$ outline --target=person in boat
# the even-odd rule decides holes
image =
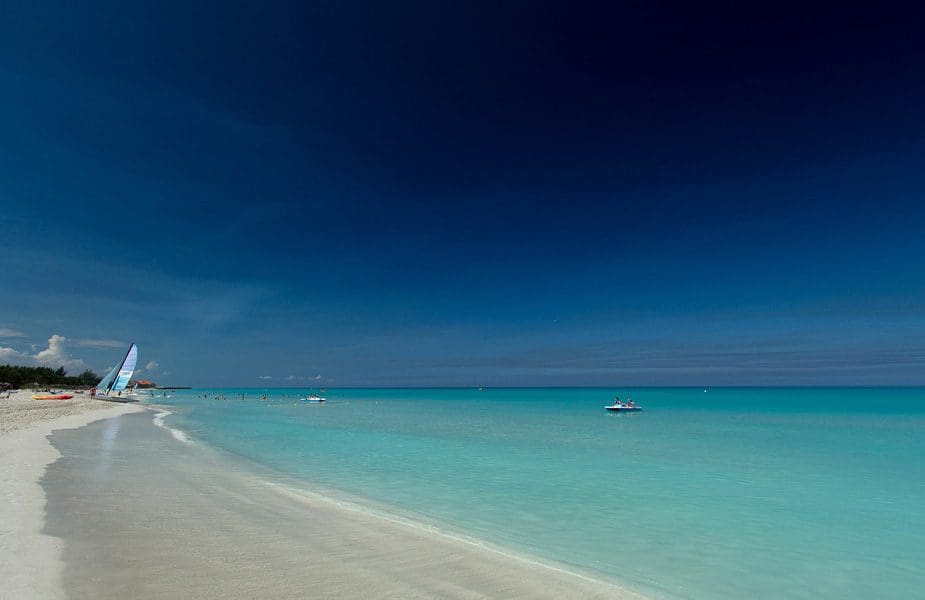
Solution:
[[[613,403],[613,406],[622,406],[622,404],[618,396],[615,396]]]
[[[635,407],[635,405],[634,401],[630,398],[629,397],[626,405],[629,407]]]

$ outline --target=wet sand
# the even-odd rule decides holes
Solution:
[[[78,395],[70,401],[39,401],[31,399],[31,392],[21,391],[9,397],[5,393],[0,399],[0,514],[0,599],[10,598],[18,600],[63,598],[61,550],[62,540],[43,534],[45,497],[38,482],[46,467],[60,456],[46,438],[55,430],[80,427],[95,420],[139,410],[137,405],[115,404]]]
[[[352,507],[291,487],[286,480],[266,476],[219,452],[171,435],[170,429],[153,426],[151,413],[101,421],[80,429],[56,432],[50,440],[63,456],[49,467],[41,483],[48,498],[45,533],[63,540],[63,585],[69,598],[355,598],[637,598],[641,596],[612,584],[510,555]]]

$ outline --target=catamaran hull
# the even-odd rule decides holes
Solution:
[[[125,395],[121,396],[111,395],[95,395],[90,397],[95,399],[116,402],[130,403],[139,401],[138,397],[134,395]]]

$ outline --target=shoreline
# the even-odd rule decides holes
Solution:
[[[317,597],[463,598],[507,597],[536,598],[582,597],[642,599],[643,594],[616,584],[591,578],[544,561],[536,561],[413,524],[389,521],[359,506],[352,509],[312,489],[291,489],[243,468],[219,450],[195,442],[186,443],[147,415],[138,415],[54,434],[50,440],[62,453],[40,480],[48,499],[45,529],[60,546],[64,572],[61,580],[69,598],[148,598],[303,597],[308,593]],[[163,411],[150,417],[163,420]]]
[[[97,421],[146,410],[137,404],[117,404],[80,396],[64,401],[39,401],[31,399],[31,392],[20,390],[16,395],[0,399],[0,492],[4,498],[0,519],[0,598],[37,599],[50,599],[66,597],[60,578],[64,568],[62,557],[62,540],[44,533],[46,496],[40,482],[48,467],[61,456],[48,439],[53,432],[64,429],[76,429]]]

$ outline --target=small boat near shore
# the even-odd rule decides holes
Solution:
[[[311,403],[322,403],[326,402],[326,398],[320,396],[314,395],[310,395],[307,397],[300,400]]]
[[[70,394],[49,394],[45,395],[32,395],[33,400],[65,400],[72,399],[74,396]]]

